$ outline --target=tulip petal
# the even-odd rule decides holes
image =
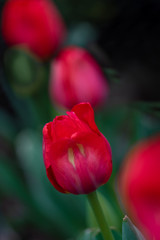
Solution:
[[[62,188],[61,188],[57,182],[55,177],[54,176],[51,166],[46,169],[47,176],[50,181],[52,184],[56,189],[57,190],[63,193],[68,193]]]
[[[68,115],[60,116],[56,117],[53,121],[53,130],[52,135],[54,134],[55,139],[53,139],[53,142],[58,141],[64,139],[70,139],[72,136],[73,135],[79,132],[83,132],[90,131],[90,128],[86,124],[79,120],[79,118],[73,112],[69,112]]]
[[[97,127],[94,120],[94,112],[90,104],[91,103],[82,103],[75,105],[72,109],[73,113],[74,111],[75,113],[79,119],[89,125],[90,128],[97,133],[100,134],[100,132]]]
[[[45,140],[45,141],[49,142],[53,140],[52,137],[52,122],[50,122],[46,124],[45,125],[43,129],[43,137]]]
[[[51,146],[49,155],[52,157],[52,172],[56,179],[58,184],[68,192],[70,192],[76,194],[80,193],[82,191],[81,186],[80,180],[75,169],[75,167],[73,163],[74,159],[73,160],[69,160],[70,155],[69,152],[70,149],[73,149],[73,143],[71,140],[67,139],[64,139],[55,143]]]
[[[78,173],[82,183],[82,185],[86,193],[93,191],[99,187],[107,182],[111,174],[112,170],[111,150],[109,145],[105,138],[94,133],[88,134],[83,133],[76,136],[74,140],[78,146],[79,150],[79,153],[82,153],[76,156],[77,160],[76,164],[77,170]]]
[[[45,166],[47,169],[50,165],[50,158],[47,157],[47,153],[49,152],[50,146],[53,140],[52,135],[52,122],[50,122],[46,124],[45,125],[43,129],[43,157]]]
[[[90,133],[88,134],[84,133],[76,136],[71,140],[64,140],[57,142],[53,144],[50,150],[50,156],[52,156],[52,170],[56,179],[58,184],[64,189],[74,194],[81,194],[88,193],[94,191],[98,187],[106,182],[109,178],[111,174],[112,168],[111,155],[105,140],[100,136],[94,133]]]

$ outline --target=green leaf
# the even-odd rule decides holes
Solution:
[[[104,240],[102,235],[99,229],[97,228],[90,228],[88,229],[87,229],[80,234],[76,239],[77,240]],[[122,239],[121,235],[116,231],[117,230],[111,229],[114,239],[115,240],[122,240]]]
[[[138,229],[136,228],[127,216],[125,216],[123,220],[122,229],[122,240],[145,240],[145,239]]]
[[[119,232],[118,233],[115,229],[111,229],[113,237],[114,237],[114,240],[122,240],[122,237]]]
[[[103,238],[99,229],[89,228],[91,229],[87,229],[79,235],[76,239],[77,240],[103,240]]]

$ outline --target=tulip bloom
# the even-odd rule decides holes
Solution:
[[[160,135],[151,138],[143,141],[135,146],[128,155],[123,165],[120,173],[119,180],[120,193],[122,197],[123,202],[130,217],[134,222],[143,232],[147,239],[152,240],[152,239],[159,240],[160,238]]]
[[[63,39],[65,31],[64,23],[58,11],[53,3],[49,0],[9,0],[5,3],[2,15],[2,30],[3,36],[6,41],[9,45],[20,45],[18,44],[24,45],[41,58],[44,59],[50,57]]]
[[[57,116],[53,121],[46,124],[43,129],[43,154],[47,175],[50,181],[55,188],[62,193],[83,194],[87,194],[95,190],[100,186],[108,181],[112,171],[111,149],[107,140],[98,129],[94,121],[94,113],[89,103],[82,103],[73,107],[72,111],[66,113],[69,115]]]
[[[83,102],[88,102],[94,107],[102,104],[108,95],[109,89],[108,83],[103,74],[101,69],[91,55],[85,50],[81,48],[72,46],[62,50],[55,60],[53,60],[51,67],[50,87],[50,91],[51,99],[61,106],[70,109],[76,104]]]

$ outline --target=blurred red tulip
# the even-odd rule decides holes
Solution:
[[[9,0],[5,3],[2,15],[2,31],[4,38],[9,45],[19,45],[19,44],[27,46],[30,50],[43,59],[50,57],[63,39],[65,33],[65,29],[63,21],[58,11],[53,3],[49,0]]]
[[[94,121],[94,113],[89,103],[82,103],[73,107],[72,111],[67,113],[68,115],[56,117],[53,121],[46,124],[43,129],[43,154],[47,175],[50,181],[55,188],[62,193],[83,194],[87,194],[95,190],[100,186],[108,181],[112,171],[111,149],[107,140],[98,129]]]
[[[96,62],[90,54],[85,50],[81,48],[77,47],[69,47],[63,50],[62,50],[58,57],[52,63],[51,67],[50,88],[50,93],[52,100],[56,102],[60,106],[70,109],[76,104],[83,102],[88,102],[94,107],[98,105],[102,104],[106,97],[108,96],[109,88],[107,81],[104,76],[100,68]]]
[[[130,217],[134,222],[143,232],[147,239],[152,240],[160,240],[160,135],[147,139],[136,145],[129,153],[123,165],[120,173],[119,180],[120,193],[125,207]]]

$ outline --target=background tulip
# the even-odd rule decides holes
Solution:
[[[2,30],[3,36],[6,41],[9,45],[17,45],[19,44],[24,45],[41,58],[45,59],[51,56],[60,43],[63,39],[65,31],[64,23],[55,5],[49,0],[9,0],[5,3],[2,15]]]
[[[72,111],[67,113],[69,115],[63,116],[59,116],[54,119],[53,122],[48,123],[44,126],[43,133],[43,155],[48,178],[54,187],[59,191],[64,193],[83,194],[89,193],[97,189],[101,185],[107,182],[112,172],[111,149],[108,142],[98,129],[94,121],[94,112],[89,103],[82,103],[73,107]]]
[[[81,48],[77,47],[68,47],[60,52],[58,56],[52,63],[51,67],[50,86],[50,93],[52,100],[56,102],[59,105],[70,109],[76,104],[83,102],[89,102],[94,107],[101,104],[105,99],[108,95],[109,88],[107,81],[104,76],[100,68],[96,62],[90,54],[85,50]]]
[[[126,208],[127,212],[131,218],[141,229],[144,233],[147,239],[153,239],[160,240],[160,135],[151,138],[143,141],[135,146],[129,153],[126,160],[123,165],[120,175],[119,179],[120,193],[122,197],[123,202]]]

